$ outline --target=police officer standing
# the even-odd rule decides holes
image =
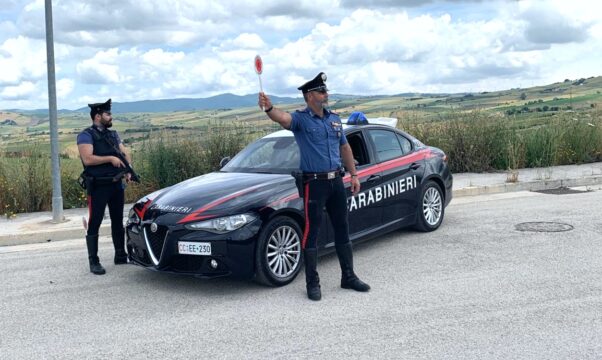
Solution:
[[[112,239],[115,250],[114,264],[127,264],[127,254],[125,250],[123,220],[124,198],[124,188],[123,179],[129,182],[131,175],[126,172],[124,162],[119,158],[119,154],[130,163],[132,163],[119,136],[116,131],[112,131],[111,99],[103,103],[89,104],[91,118],[93,122],[92,126],[83,130],[77,137],[78,150],[83,164],[88,198],[89,218],[86,239],[90,268],[91,272],[98,275],[105,274],[105,270],[98,260],[98,233],[104,214],[106,206],[108,205],[111,222],[111,229]]]
[[[370,289],[369,285],[361,281],[354,273],[352,247],[349,237],[347,203],[347,198],[342,176],[341,160],[351,175],[351,192],[357,194],[360,188],[352,151],[343,132],[341,121],[337,114],[327,109],[328,101],[328,90],[325,84],[326,76],[322,71],[312,80],[298,88],[303,94],[307,108],[290,113],[274,108],[268,96],[264,92],[259,93],[259,105],[266,113],[270,119],[278,123],[284,128],[292,131],[300,150],[300,168],[303,176],[305,215],[307,221],[304,231],[302,245],[304,252],[307,294],[310,300],[321,300],[321,292],[317,267],[317,238],[325,206],[330,217],[335,233],[335,246],[342,272],[341,287],[364,292]]]

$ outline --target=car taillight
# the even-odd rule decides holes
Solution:
[[[443,161],[447,163],[448,159],[448,157],[445,153],[443,156]]]

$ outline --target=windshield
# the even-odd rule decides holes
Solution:
[[[298,146],[293,136],[287,137],[278,137],[264,138],[250,144],[240,152],[221,169],[221,171],[228,172],[272,173],[281,174],[289,174],[293,171],[298,169],[300,160]]]

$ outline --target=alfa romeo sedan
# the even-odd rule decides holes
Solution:
[[[229,276],[252,279],[269,286],[281,286],[290,283],[299,273],[302,263],[301,242],[304,225],[303,202],[299,195],[291,173],[299,168],[299,150],[292,133],[287,130],[280,130],[253,142],[230,160],[226,158],[221,170],[187,180],[143,197],[130,210],[126,227],[128,255],[132,263],[155,271],[183,274],[206,278]],[[364,125],[343,125],[345,134],[354,154],[361,191],[353,197],[349,190],[350,177],[347,172],[343,179],[347,188],[350,238],[353,243],[376,237],[403,227],[412,226],[421,231],[434,231],[442,224],[445,209],[452,197],[452,178],[444,151],[425,145],[410,135],[395,128],[396,119],[377,118]],[[333,230],[326,214],[318,242],[320,254],[334,250]]]

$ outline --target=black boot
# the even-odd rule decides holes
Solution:
[[[304,252],[305,272],[306,276],[306,284],[307,294],[308,298],[315,301],[319,301],[321,298],[321,290],[319,282],[319,278],[317,270],[317,249],[305,249]]]
[[[336,245],[336,250],[340,264],[342,272],[341,287],[345,289],[351,289],[362,292],[366,292],[370,290],[370,286],[359,279],[355,274],[353,270],[353,258],[352,247],[351,243],[348,243],[344,245]]]
[[[112,230],[112,239],[115,251],[114,263],[117,265],[122,264],[127,264],[128,260],[127,254],[125,250],[125,235],[123,227],[116,230]]]
[[[98,251],[98,235],[86,235],[86,242],[88,251],[89,263],[91,272],[97,275],[101,275],[105,274],[105,270],[100,263],[97,255]]]

